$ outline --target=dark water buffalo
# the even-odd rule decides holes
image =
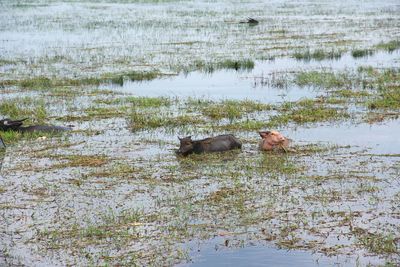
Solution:
[[[65,131],[72,130],[72,128],[59,126],[47,125],[39,125],[27,126],[23,126],[23,121],[27,120],[26,119],[18,120],[13,120],[6,118],[7,119],[0,120],[0,130],[5,131],[17,131],[25,133],[26,132],[30,133],[37,132],[45,132],[49,133],[54,132],[60,132]]]
[[[242,146],[242,144],[237,138],[230,134],[225,135],[221,135],[200,140],[192,140],[191,137],[192,136],[181,138],[178,137],[180,141],[180,147],[177,153],[185,156],[193,153],[197,154],[207,152],[219,152],[231,150],[236,149],[240,149]]]

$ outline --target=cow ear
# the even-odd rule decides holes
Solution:
[[[262,138],[266,137],[268,134],[268,132],[262,131],[260,131],[259,134]]]

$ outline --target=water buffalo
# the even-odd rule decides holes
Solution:
[[[200,140],[191,140],[191,136],[182,138],[177,137],[180,141],[180,147],[177,153],[186,156],[193,153],[197,154],[207,152],[219,152],[231,150],[236,149],[241,149],[242,144],[237,138],[230,134],[225,135],[221,135]]]
[[[48,125],[39,125],[27,126],[23,126],[23,121],[27,120],[26,119],[26,118],[21,120],[12,120],[7,118],[5,119],[0,120],[0,130],[5,131],[18,131],[23,133],[28,132],[28,133],[37,132],[49,132],[47,133],[55,132],[59,132],[63,131],[72,130],[71,128],[67,127]]]
[[[277,131],[260,131],[259,133],[262,139],[259,144],[260,151],[261,150],[265,151],[278,150],[282,150],[286,151],[289,145],[290,141],[290,139],[285,138],[282,134]]]

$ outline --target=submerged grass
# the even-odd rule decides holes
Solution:
[[[369,56],[373,55],[374,51],[370,49],[355,49],[351,51],[351,55],[355,58],[363,57],[368,56]]]
[[[154,128],[164,127],[168,129],[183,128],[191,127],[197,125],[197,126],[205,123],[205,121],[197,116],[192,116],[187,114],[183,115],[176,115],[164,113],[146,112],[135,109],[131,112],[129,117],[130,121],[130,128],[134,131],[156,129]]]
[[[194,70],[199,70],[207,73],[211,73],[217,70],[224,69],[233,69],[237,71],[249,70],[253,69],[255,64],[253,60],[247,59],[235,60],[227,59],[229,60],[225,60],[218,62],[217,62],[195,61],[193,65],[194,67],[193,71]]]
[[[384,43],[386,42],[382,42],[377,45],[376,44],[376,48],[383,50],[385,50],[389,52],[394,52],[392,51],[396,50],[400,48],[400,40],[391,40],[391,41]]]
[[[41,76],[20,80],[7,80],[1,81],[0,85],[5,86],[15,85],[25,89],[40,90],[50,90],[56,87],[71,86],[98,86],[104,83],[110,83],[117,84],[122,86],[125,80],[136,81],[147,81],[155,79],[163,75],[158,71],[150,71],[146,72],[140,71],[129,71],[131,72],[115,73],[108,73],[103,75],[99,77],[89,77],[78,79],[72,79],[66,78],[62,79],[58,78],[52,78]]]
[[[350,87],[352,84],[352,82],[348,76],[344,74],[338,73],[328,72],[311,71],[307,72],[301,72],[297,74],[294,81],[297,85],[302,86],[314,86],[318,87],[332,89],[330,88],[335,88]]]
[[[340,59],[342,55],[342,52],[337,50],[326,51],[321,49],[318,49],[312,52],[308,50],[304,52],[299,51],[294,53],[293,57],[298,60],[302,60],[309,61],[313,59],[314,60],[334,59]]]
[[[197,103],[200,108],[200,112],[205,116],[214,120],[219,120],[225,118],[229,119],[231,122],[235,119],[241,118],[246,114],[247,114],[259,111],[265,111],[273,109],[273,106],[271,105],[249,100],[244,100],[240,101],[236,100],[226,100],[216,103],[217,102]]]

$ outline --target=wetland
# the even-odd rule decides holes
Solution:
[[[0,266],[241,266],[336,266],[398,266],[400,261],[400,4],[396,1],[247,1],[87,1],[27,0],[23,1],[0,1],[0,118],[27,119],[26,125],[43,124],[72,127],[73,131],[64,133],[28,133],[0,131],[7,148],[0,151]],[[178,137],[191,136],[197,140],[221,134],[233,134],[243,143],[242,150],[180,157],[175,153],[179,146]],[[259,130],[276,129],[293,140],[292,149],[286,152],[258,152]],[[248,17],[257,18],[258,24],[240,23]]]

